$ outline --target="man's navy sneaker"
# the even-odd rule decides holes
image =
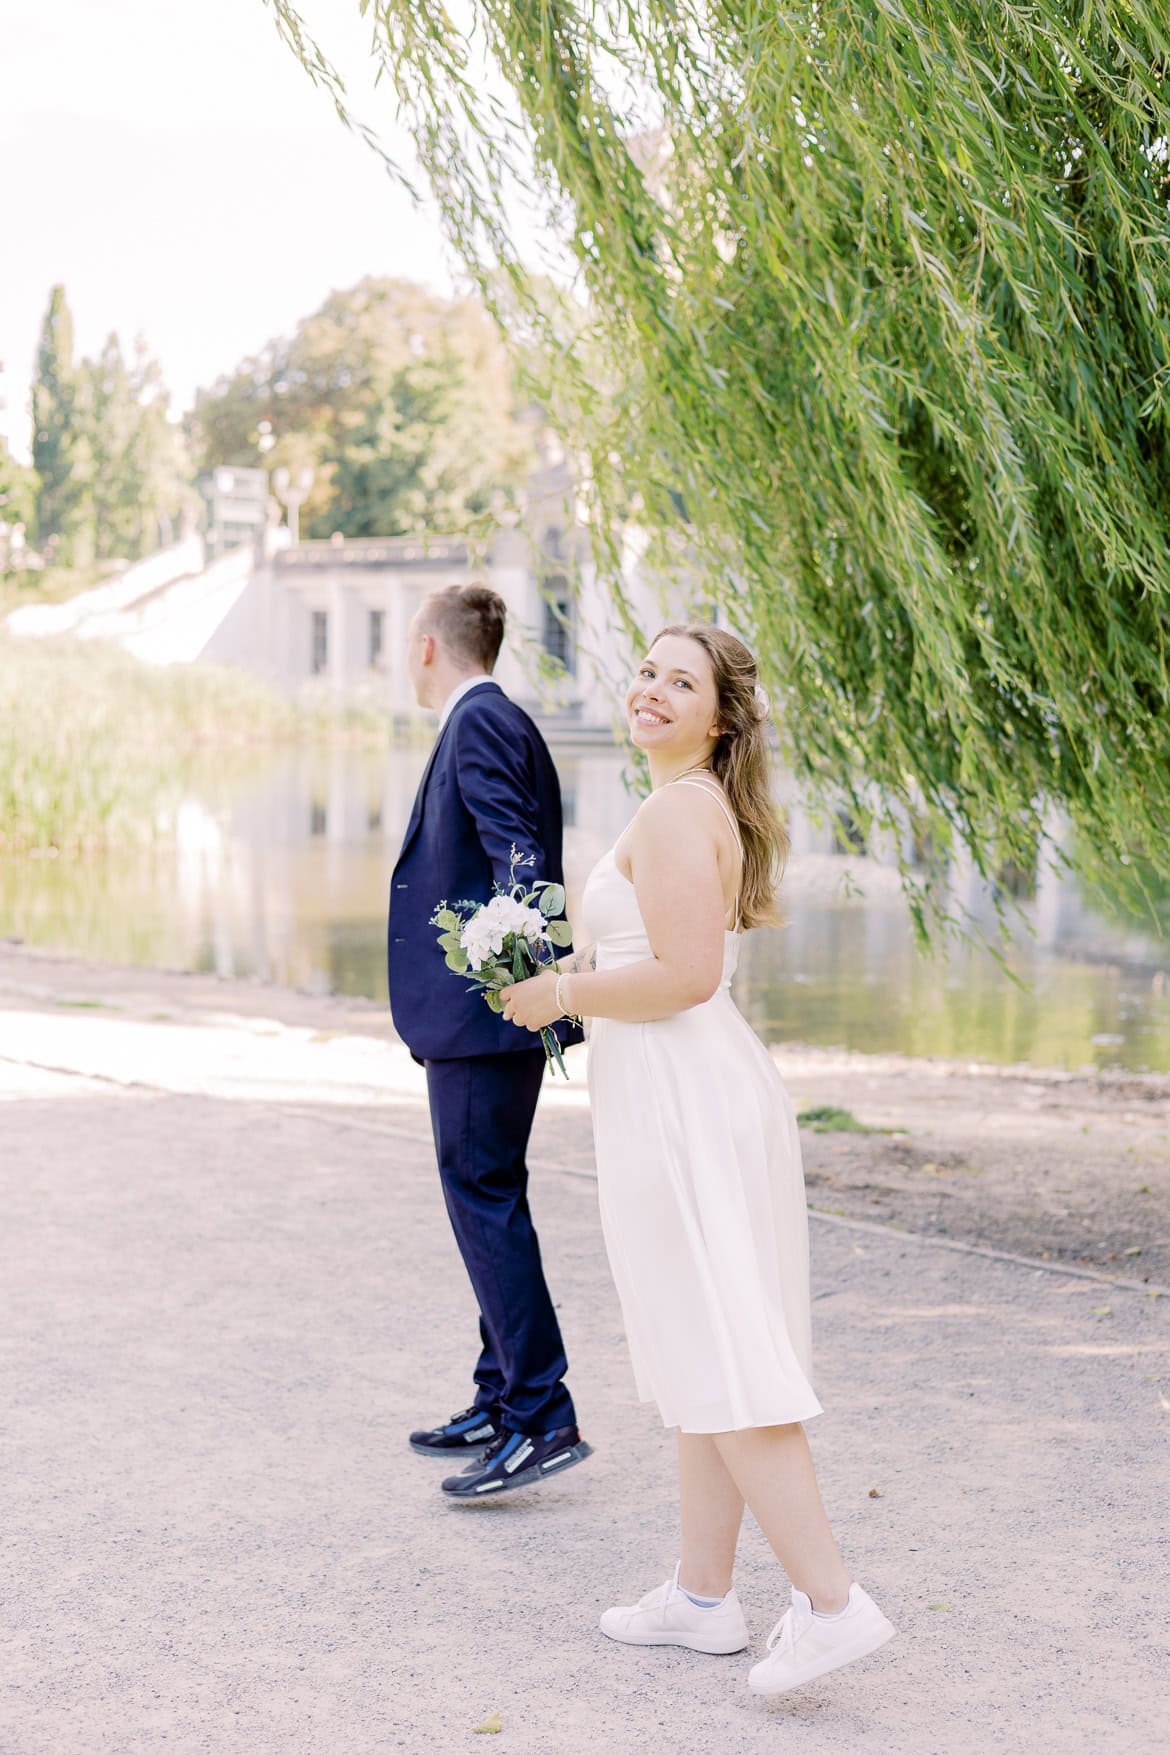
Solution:
[[[416,1453],[450,1458],[454,1454],[472,1454],[476,1456],[500,1436],[500,1427],[490,1411],[472,1406],[453,1416],[445,1423],[433,1429],[413,1431],[410,1436],[410,1446]]]
[[[542,1435],[517,1433],[503,1429],[482,1456],[458,1474],[446,1478],[441,1485],[444,1495],[453,1500],[470,1501],[491,1498],[502,1492],[530,1485],[567,1470],[591,1455],[591,1446],[581,1439],[576,1426],[566,1426]]]

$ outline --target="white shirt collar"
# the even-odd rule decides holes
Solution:
[[[469,692],[482,684],[493,680],[489,673],[479,673],[467,677],[451,691],[442,707],[439,718],[439,729],[443,727],[456,704]]]

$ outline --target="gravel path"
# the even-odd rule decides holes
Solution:
[[[651,1410],[636,1405],[596,1219],[587,1115],[579,1087],[548,1091],[534,1138],[534,1205],[572,1362],[571,1381],[595,1457],[558,1483],[470,1509],[437,1501],[438,1467],[407,1452],[405,1431],[464,1402],[473,1310],[443,1214],[418,1075],[373,1009],[190,977],[107,970],[0,950],[0,1120],[4,1557],[0,1603],[0,1748],[5,1754],[380,1755],[380,1751],[726,1755],[780,1749],[803,1755],[966,1755],[966,1751],[1153,1751],[1163,1746],[1170,1657],[1166,1492],[1170,1402],[1170,1299],[1153,1296],[1105,1201],[1085,1199],[1092,1245],[1078,1275],[946,1247],[947,1239],[1015,1250],[1044,1233],[1043,1165],[1072,1164],[1084,1188],[1156,1144],[1166,1093],[810,1055],[782,1058],[797,1100],[844,1102],[869,1123],[908,1126],[909,1137],[807,1135],[812,1201],[847,1211],[813,1218],[818,1386],[828,1411],[810,1430],[841,1544],[902,1635],[864,1665],[771,1704],[747,1694],[745,1670],[781,1608],[779,1576],[754,1526],[745,1531],[739,1580],[756,1648],[730,1660],[610,1646],[594,1629],[599,1609],[658,1583],[675,1559],[672,1445]],[[1069,1111],[1100,1116],[1100,1141],[1078,1158]],[[908,1214],[937,1236],[900,1235]],[[960,1172],[981,1139],[980,1177]]]

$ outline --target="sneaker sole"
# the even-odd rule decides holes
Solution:
[[[633,1646],[649,1647],[674,1646],[695,1651],[702,1654],[727,1656],[739,1653],[746,1649],[751,1639],[747,1634],[734,1645],[725,1642],[716,1643],[669,1633],[651,1634],[643,1636],[634,1636],[606,1628],[603,1620],[598,1622],[600,1630],[607,1637],[617,1642]]]
[[[758,1682],[748,1679],[749,1688],[755,1693],[764,1696],[776,1696],[806,1684],[877,1651],[895,1635],[896,1629],[883,1618],[883,1624],[845,1649],[829,1654],[799,1675],[773,1683],[769,1680]]]
[[[477,1490],[463,1491],[442,1490],[444,1498],[453,1503],[479,1503],[496,1498],[502,1493],[538,1484],[547,1479],[566,1473],[570,1468],[583,1461],[592,1454],[592,1448],[585,1440],[579,1440],[575,1445],[538,1465],[521,1470],[512,1478],[495,1481]]]

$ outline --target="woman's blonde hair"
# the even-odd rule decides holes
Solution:
[[[716,692],[719,735],[710,766],[723,786],[740,830],[743,847],[740,914],[744,929],[780,922],[776,893],[789,848],[789,837],[772,798],[766,732],[768,716],[767,699],[760,685],[755,657],[747,646],[732,633],[705,623],[667,626],[655,637],[681,636],[693,640],[705,650],[712,667]]]

